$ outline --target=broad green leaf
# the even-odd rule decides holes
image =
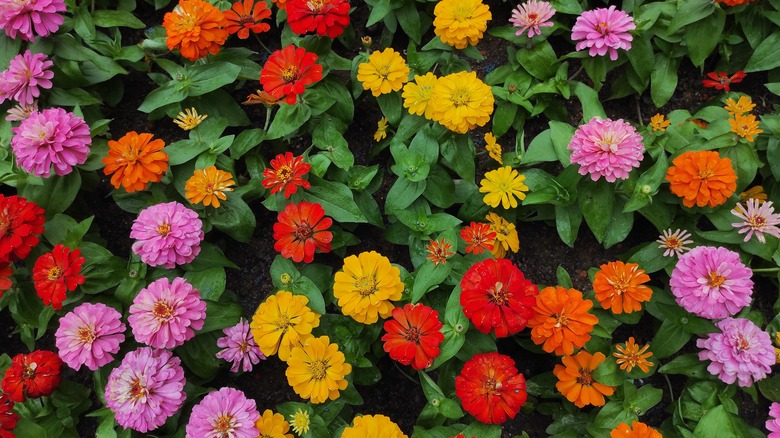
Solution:
[[[303,199],[309,202],[321,204],[325,211],[327,216],[338,222],[366,223],[367,220],[354,201],[353,194],[347,186],[341,183],[327,181],[315,176],[310,176],[309,181],[311,184],[311,188],[306,190],[303,195]]]
[[[768,37],[756,48],[744,69],[745,72],[752,72],[770,70],[776,67],[780,66],[780,53],[777,49],[780,44],[780,31],[776,31]]]
[[[18,195],[34,202],[45,210],[47,217],[53,217],[55,214],[64,212],[72,203],[75,199],[81,186],[81,174],[75,169],[66,175],[62,176],[54,174],[43,180],[43,185],[35,185],[25,184],[18,188]]]
[[[671,24],[669,25],[668,32],[673,33],[685,26],[698,21],[712,14],[716,9],[716,4],[709,0],[688,0],[678,4],[680,6],[674,15]]]
[[[300,102],[293,105],[283,103],[279,105],[279,109],[274,116],[271,125],[268,130],[267,137],[270,140],[287,136],[297,131],[311,116],[311,108],[307,105]]]
[[[595,182],[587,179],[580,182],[578,200],[584,218],[586,222],[596,238],[598,242],[602,242],[606,235],[607,229],[612,219],[614,194],[612,185],[603,179]]]
[[[705,59],[710,55],[721,39],[713,36],[720,36],[724,29],[726,18],[726,13],[720,8],[716,8],[714,13],[699,21],[688,26],[685,32],[685,39],[691,61],[695,66],[700,67],[704,64]]]
[[[536,78],[543,81],[548,79],[554,76],[558,67],[558,60],[550,42],[544,41],[534,45],[532,48],[524,50],[517,50],[517,60],[526,71]]]
[[[208,220],[217,228],[240,242],[249,242],[256,227],[256,220],[253,212],[240,196],[232,192],[227,194],[227,200],[221,202],[219,207],[214,214],[210,216]]]
[[[437,287],[449,275],[452,265],[444,263],[434,265],[430,260],[426,260],[417,271],[411,297],[412,303],[416,303],[430,290]]]
[[[97,10],[92,13],[92,18],[95,26],[107,28],[112,27],[129,27],[135,29],[143,29],[146,25],[129,11],[113,10]]]
[[[679,66],[680,58],[671,59],[663,53],[657,53],[655,56],[655,65],[650,77],[651,81],[651,98],[656,107],[661,107],[667,103],[676,89],[678,80],[678,75],[677,71]]]
[[[186,82],[189,85],[186,87],[189,96],[199,96],[215,90],[225,85],[233,83],[236,79],[241,70],[240,66],[229,63],[214,63],[216,64],[196,65],[188,69],[188,76]]]

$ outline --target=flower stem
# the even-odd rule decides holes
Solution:
[[[777,268],[763,268],[753,269],[751,270],[755,273],[769,273],[780,272],[780,267],[775,267]]]
[[[272,53],[262,41],[256,33],[252,32],[252,34],[260,45],[269,55],[272,54]]]
[[[270,125],[272,111],[272,107],[265,104],[266,108],[266,117],[264,126],[263,131],[267,132]]]

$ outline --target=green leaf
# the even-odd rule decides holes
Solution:
[[[232,84],[236,79],[241,70],[240,66],[230,63],[220,63],[201,65],[196,65],[188,69],[187,85],[188,96],[199,96],[208,93],[228,84]]]
[[[516,57],[521,66],[533,76],[542,81],[546,80],[554,76],[558,67],[558,59],[550,43],[546,41],[535,44],[532,48],[524,50],[518,50]]]
[[[321,314],[327,313],[326,312],[325,304],[322,292],[312,280],[305,276],[300,276],[293,281],[292,288],[292,292],[297,295],[301,295],[307,297],[309,301],[307,305],[315,312]]]
[[[556,228],[559,236],[564,243],[571,247],[573,247],[578,234],[578,231],[582,221],[583,217],[581,210],[577,205],[573,205],[565,206],[555,205],[555,214]]]
[[[180,87],[177,81],[172,80],[172,81],[166,83],[149,93],[139,107],[138,110],[147,113],[151,112],[166,105],[183,101],[188,95],[187,91],[186,91]]]
[[[690,354],[682,355],[677,357],[670,362],[660,368],[659,372],[666,374],[680,374],[697,378],[705,378],[710,376],[710,374],[707,370],[707,361],[701,361],[696,353],[692,353]]]
[[[682,325],[673,319],[666,319],[661,325],[650,344],[655,358],[662,359],[672,355],[680,350],[688,341],[692,335],[688,331],[684,329]]]
[[[251,150],[262,143],[265,139],[266,133],[260,129],[248,129],[242,131],[235,139],[235,141],[231,144],[230,149],[231,157],[234,159],[238,159]]]
[[[677,72],[681,58],[670,58],[662,53],[657,53],[655,57],[655,65],[651,75],[651,98],[656,107],[660,108],[668,102],[676,89],[678,81],[678,74]],[[708,2],[710,0],[703,0]]]
[[[780,31],[776,31],[768,37],[757,47],[748,61],[744,69],[745,72],[752,72],[770,70],[776,67],[780,66],[780,53],[777,49],[780,44]]]
[[[694,437],[707,438],[719,436],[738,437],[747,436],[742,432],[742,428],[737,425],[737,418],[728,413],[723,405],[719,405],[705,413],[698,423],[694,431]]]
[[[580,182],[578,199],[583,217],[599,243],[603,241],[606,235],[607,229],[612,219],[614,197],[613,186],[603,179],[595,182],[588,180],[584,180]]]
[[[488,425],[477,421],[474,421],[460,433],[467,437],[492,438],[500,438],[502,429],[500,425]]]
[[[682,3],[678,3],[680,6],[674,15],[671,23],[669,26],[668,31],[670,34],[675,32],[683,27],[700,20],[712,14],[716,9],[715,3],[709,0],[688,0]]]
[[[289,105],[285,103],[280,103],[279,109],[275,115],[267,133],[267,138],[270,140],[280,138],[296,132],[311,116],[311,107],[300,102],[294,105]]]
[[[453,180],[441,166],[437,165],[432,167],[426,182],[426,186],[423,195],[434,205],[441,208],[447,208],[453,205],[457,201],[455,184]]]
[[[256,227],[256,220],[253,212],[240,196],[230,191],[227,195],[227,200],[222,202],[213,215],[209,217],[210,223],[220,230],[237,240],[241,242],[249,242]]]
[[[219,349],[216,343],[218,337],[222,336],[222,332],[217,332],[216,326],[222,325],[224,327],[226,322],[224,317],[219,316],[214,318],[215,326],[209,326],[208,315],[208,307],[207,310],[207,320],[202,330],[209,329],[207,333],[201,334],[186,342],[182,346],[175,349],[176,354],[182,361],[186,368],[197,376],[206,379],[210,379],[216,376],[219,371],[220,363],[225,363],[221,359],[217,359],[216,355]],[[239,305],[230,305],[238,307],[238,316],[244,312]],[[231,325],[233,325],[238,322],[237,316]]]
[[[107,28],[112,27],[129,27],[135,29],[142,29],[146,26],[142,21],[137,18],[129,11],[113,10],[97,10],[92,13],[92,18],[95,26]]]
[[[588,121],[594,117],[606,118],[606,114],[602,106],[597,92],[590,87],[580,82],[573,82],[573,91],[580,101],[583,109],[583,117],[585,121]]]
[[[381,0],[376,2],[372,5],[370,14],[366,23],[364,27],[368,27],[384,19],[392,10],[392,2],[383,0]]]
[[[424,191],[426,187],[426,181],[421,181],[413,182],[403,177],[399,177],[387,193],[385,209],[387,212],[391,212],[395,210],[400,210],[404,209],[413,203]]]
[[[327,215],[338,222],[366,223],[367,220],[354,201],[353,194],[347,186],[341,183],[327,181],[315,176],[311,175],[308,180],[311,184],[311,188],[305,191],[303,195],[304,200],[309,202],[321,204]]]
[[[70,173],[63,176],[52,174],[50,177],[43,180],[43,185],[37,185],[23,184],[18,189],[19,196],[23,197],[34,202],[45,210],[47,217],[51,217],[58,213],[64,212],[72,203],[75,199],[81,186],[81,175],[76,169]]]
[[[426,292],[435,288],[448,276],[451,270],[451,264],[442,263],[435,266],[430,260],[426,260],[417,271],[411,297],[411,302],[416,303],[424,296]]]
[[[331,116],[325,115],[312,134],[312,143],[318,148],[326,152],[327,157],[338,167],[345,170],[349,170],[354,164],[354,156],[350,150],[347,142],[341,133],[346,129],[346,125]]]
[[[726,13],[720,8],[716,8],[714,13],[699,21],[687,27],[685,33],[685,39],[689,55],[693,64],[698,67],[702,67],[706,58],[711,54],[721,39],[713,36],[720,36],[724,29],[726,18]]]
[[[399,92],[392,92],[390,93],[377,96],[377,101],[383,114],[388,119],[389,125],[396,126],[399,124],[402,114],[406,112],[403,109],[401,96]]]
[[[473,181],[475,177],[475,163],[473,158],[475,155],[475,150],[473,145],[468,136],[454,136],[440,144],[441,155],[445,164],[452,169],[463,179],[469,181]]]
[[[554,161],[558,158],[552,142],[550,130],[544,130],[532,140],[527,149],[525,154],[521,158],[521,164],[526,165],[530,165],[542,162],[550,162]]]
[[[421,43],[422,33],[422,26],[420,20],[420,14],[417,9],[414,2],[404,2],[402,7],[394,11],[404,32],[411,40],[417,44]],[[376,3],[386,3],[386,0],[381,0]]]
[[[225,289],[226,281],[226,275],[224,267],[216,267],[201,271],[190,271],[185,273],[184,278],[195,288],[199,291],[202,299],[214,301],[218,301]]]

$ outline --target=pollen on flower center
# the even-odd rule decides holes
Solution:
[[[296,240],[302,240],[304,241],[312,238],[313,234],[314,234],[311,226],[307,223],[303,223],[301,224],[297,224],[294,234]]]
[[[174,310],[172,306],[171,306],[163,300],[159,300],[154,303],[152,311],[153,316],[163,323],[167,322],[172,318],[174,314]]]
[[[456,89],[452,92],[451,99],[453,103],[456,107],[466,106],[469,102],[469,94],[467,89],[463,88],[458,88],[460,89]]]
[[[323,0],[310,0],[307,4],[308,8],[315,14],[319,14],[322,13],[322,10],[324,2]]]
[[[135,379],[131,384],[129,394],[131,398],[136,399],[144,398],[147,396],[148,392],[147,388],[141,383],[139,379]]]
[[[558,328],[562,327],[567,326],[569,320],[568,316],[567,316],[562,313],[560,315],[556,314],[552,314],[551,316],[556,322],[555,327]]]
[[[706,168],[701,169],[698,174],[699,178],[706,180],[714,176],[715,172],[710,168],[708,167],[704,167]]]
[[[157,227],[157,230],[159,234],[163,237],[167,237],[168,235],[171,231],[171,227],[169,223],[165,222]]]
[[[708,281],[707,279],[708,286],[713,287],[711,288],[719,287],[726,281],[726,277],[720,275],[719,276],[717,272],[713,271],[708,274]]]
[[[283,81],[288,83],[292,82],[296,79],[297,75],[297,67],[295,66],[288,66],[287,68],[282,70],[281,74]]]
[[[377,282],[374,276],[362,276],[357,279],[354,285],[356,292],[362,296],[362,297],[366,297],[376,292],[377,290]]]
[[[290,166],[283,165],[277,170],[276,175],[277,179],[281,181],[284,184],[288,183],[291,179],[293,174],[292,170]]]
[[[47,275],[47,279],[51,281],[55,281],[63,276],[63,271],[61,267],[59,266],[53,266],[49,271]]]
[[[499,395],[503,385],[500,380],[499,382],[494,378],[488,376],[484,381],[482,387],[485,392],[490,396],[495,395]]]
[[[329,367],[326,361],[322,360],[315,360],[309,364],[308,369],[314,380],[322,380],[326,377],[327,371]]]
[[[605,22],[601,22],[597,24],[596,29],[597,31],[603,33],[601,34],[606,34],[609,30],[609,24]]]
[[[587,386],[591,386],[593,382],[593,379],[591,375],[591,370],[589,369],[580,369],[579,371],[580,375],[576,380],[579,384]]]
[[[79,340],[80,341],[85,344],[92,344],[96,338],[96,336],[94,332],[91,328],[87,326],[82,326],[84,327],[79,328],[76,335]]]
[[[740,351],[744,351],[750,348],[750,342],[742,336],[739,336],[737,343],[737,347]]]
[[[281,314],[280,313],[279,318],[276,322],[276,330],[274,331],[279,331],[286,332],[288,328],[292,326],[292,323],[289,317],[285,314]]]
[[[33,379],[35,376],[35,372],[37,368],[37,363],[35,362],[31,362],[23,367],[22,378],[25,379]]]
[[[220,438],[227,438],[233,436],[233,432],[235,431],[235,417],[232,415],[222,415],[216,419],[214,430],[216,432],[223,433],[217,436]]]
[[[619,276],[606,279],[608,283],[613,286],[617,295],[622,295],[627,289],[630,284],[630,278],[626,278],[623,274]]]
[[[494,303],[499,306],[506,305],[511,297],[511,293],[505,288],[503,282],[496,282],[495,285],[488,290],[489,299]]]

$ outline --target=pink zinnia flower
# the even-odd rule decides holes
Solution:
[[[751,321],[745,318],[727,318],[714,324],[721,330],[721,333],[709,333],[707,338],[697,340],[697,346],[703,349],[698,355],[700,360],[710,360],[711,364],[707,368],[709,372],[718,377],[724,382],[728,384],[738,381],[739,386],[748,387],[754,382],[765,378],[776,361],[774,348],[769,334],[763,331]]]
[[[45,37],[58,30],[64,19],[59,13],[66,11],[66,6],[63,0],[4,0],[0,6],[0,26],[4,29],[7,36],[14,40],[18,32],[23,40],[34,41],[36,35]]]
[[[223,349],[217,353],[216,357],[232,363],[231,372],[238,372],[240,364],[243,371],[248,372],[252,370],[252,366],[267,358],[258,347],[250,330],[249,322],[242,318],[237,325],[230,327],[224,328],[223,332],[226,336],[222,337],[217,340],[217,346]]]
[[[201,221],[195,211],[189,209],[180,203],[174,201],[150,206],[140,212],[132,227],[130,237],[139,240],[132,245],[133,252],[139,255],[142,261],[151,266],[157,266],[162,265],[169,269],[191,262],[201,252],[200,243],[204,237]]]
[[[752,198],[747,200],[746,207],[738,203],[736,208],[732,209],[731,213],[743,221],[742,222],[732,223],[732,227],[739,228],[738,234],[746,234],[744,242],[748,242],[754,233],[761,243],[767,243],[764,234],[765,233],[780,239],[780,228],[777,227],[780,222],[780,214],[774,213],[773,203],[769,201],[761,203],[760,199]]]
[[[590,174],[592,180],[596,181],[602,176],[609,182],[613,182],[617,179],[626,179],[632,169],[638,167],[643,157],[644,150],[643,139],[637,132],[634,127],[620,119],[616,121],[595,117],[587,123],[578,128],[567,148],[573,151],[570,158],[572,162],[580,165],[579,173],[583,175]]]
[[[28,105],[24,105],[18,104],[8,110],[5,120],[11,122],[18,121],[22,121],[28,118],[33,112],[37,112],[38,108],[37,101],[33,101],[33,103]]]
[[[680,256],[671,276],[670,286],[678,304],[688,311],[698,316],[711,319],[721,319],[735,314],[750,303],[753,290],[752,271],[741,262],[737,253],[726,248],[699,246]]]
[[[189,422],[186,427],[186,438],[228,437],[233,438],[257,438],[260,432],[254,425],[260,417],[255,401],[247,398],[243,392],[229,387],[223,387],[218,391],[209,393],[200,403],[193,407]]]
[[[118,367],[113,370],[109,376],[105,389],[106,406],[112,411],[118,424],[125,428],[129,428],[144,433],[159,427],[182,407],[186,398],[184,390],[185,382],[184,370],[181,366],[181,360],[169,351],[142,347],[127,354]]]
[[[113,308],[100,303],[95,304],[83,303],[61,318],[55,336],[60,358],[70,367],[78,371],[82,364],[94,371],[113,360],[113,355],[119,351],[120,345],[125,339],[124,332],[126,327],[121,321],[121,314]]]
[[[200,297],[200,292],[187,282],[184,278],[179,277],[170,282],[166,277],[156,280],[140,291],[130,307],[128,321],[136,340],[157,348],[172,348],[180,346],[186,341],[194,337],[194,330],[200,330],[203,326],[206,315],[206,304]]]
[[[31,105],[40,95],[39,87],[49,90],[52,86],[51,80],[55,74],[50,69],[54,63],[44,54],[31,52],[27,49],[23,54],[19,54],[11,60],[9,68],[0,73],[0,104],[7,99],[16,101],[23,105]]]
[[[770,418],[766,420],[765,426],[770,432],[766,438],[780,438],[780,403],[774,402],[770,405],[769,414]]]
[[[678,257],[686,251],[690,250],[690,247],[684,246],[694,243],[693,240],[690,240],[691,234],[686,230],[676,229],[673,233],[671,228],[663,231],[656,242],[662,244],[657,247],[665,250],[663,254],[666,257],[671,257],[676,254]]]
[[[529,0],[519,5],[512,11],[512,15],[509,20],[514,26],[520,28],[516,32],[517,37],[521,35],[527,30],[528,32],[527,37],[531,38],[535,35],[541,35],[540,27],[550,27],[554,25],[550,20],[557,10],[551,8],[551,4],[545,1],[533,0]]]
[[[576,44],[576,50],[581,50],[588,47],[590,57],[602,56],[609,52],[611,61],[617,60],[618,56],[617,49],[630,50],[633,37],[628,31],[636,29],[633,18],[624,12],[619,10],[613,5],[608,8],[601,8],[584,12],[577,18],[572,30],[572,40],[576,41],[583,40]]]
[[[83,119],[60,108],[51,108],[38,112],[34,112],[17,127],[11,129],[14,134],[11,140],[11,146],[16,156],[17,165],[29,173],[40,177],[49,178],[53,164],[55,174],[62,176],[70,173],[74,166],[82,164],[86,161],[91,145],[90,129]]]

